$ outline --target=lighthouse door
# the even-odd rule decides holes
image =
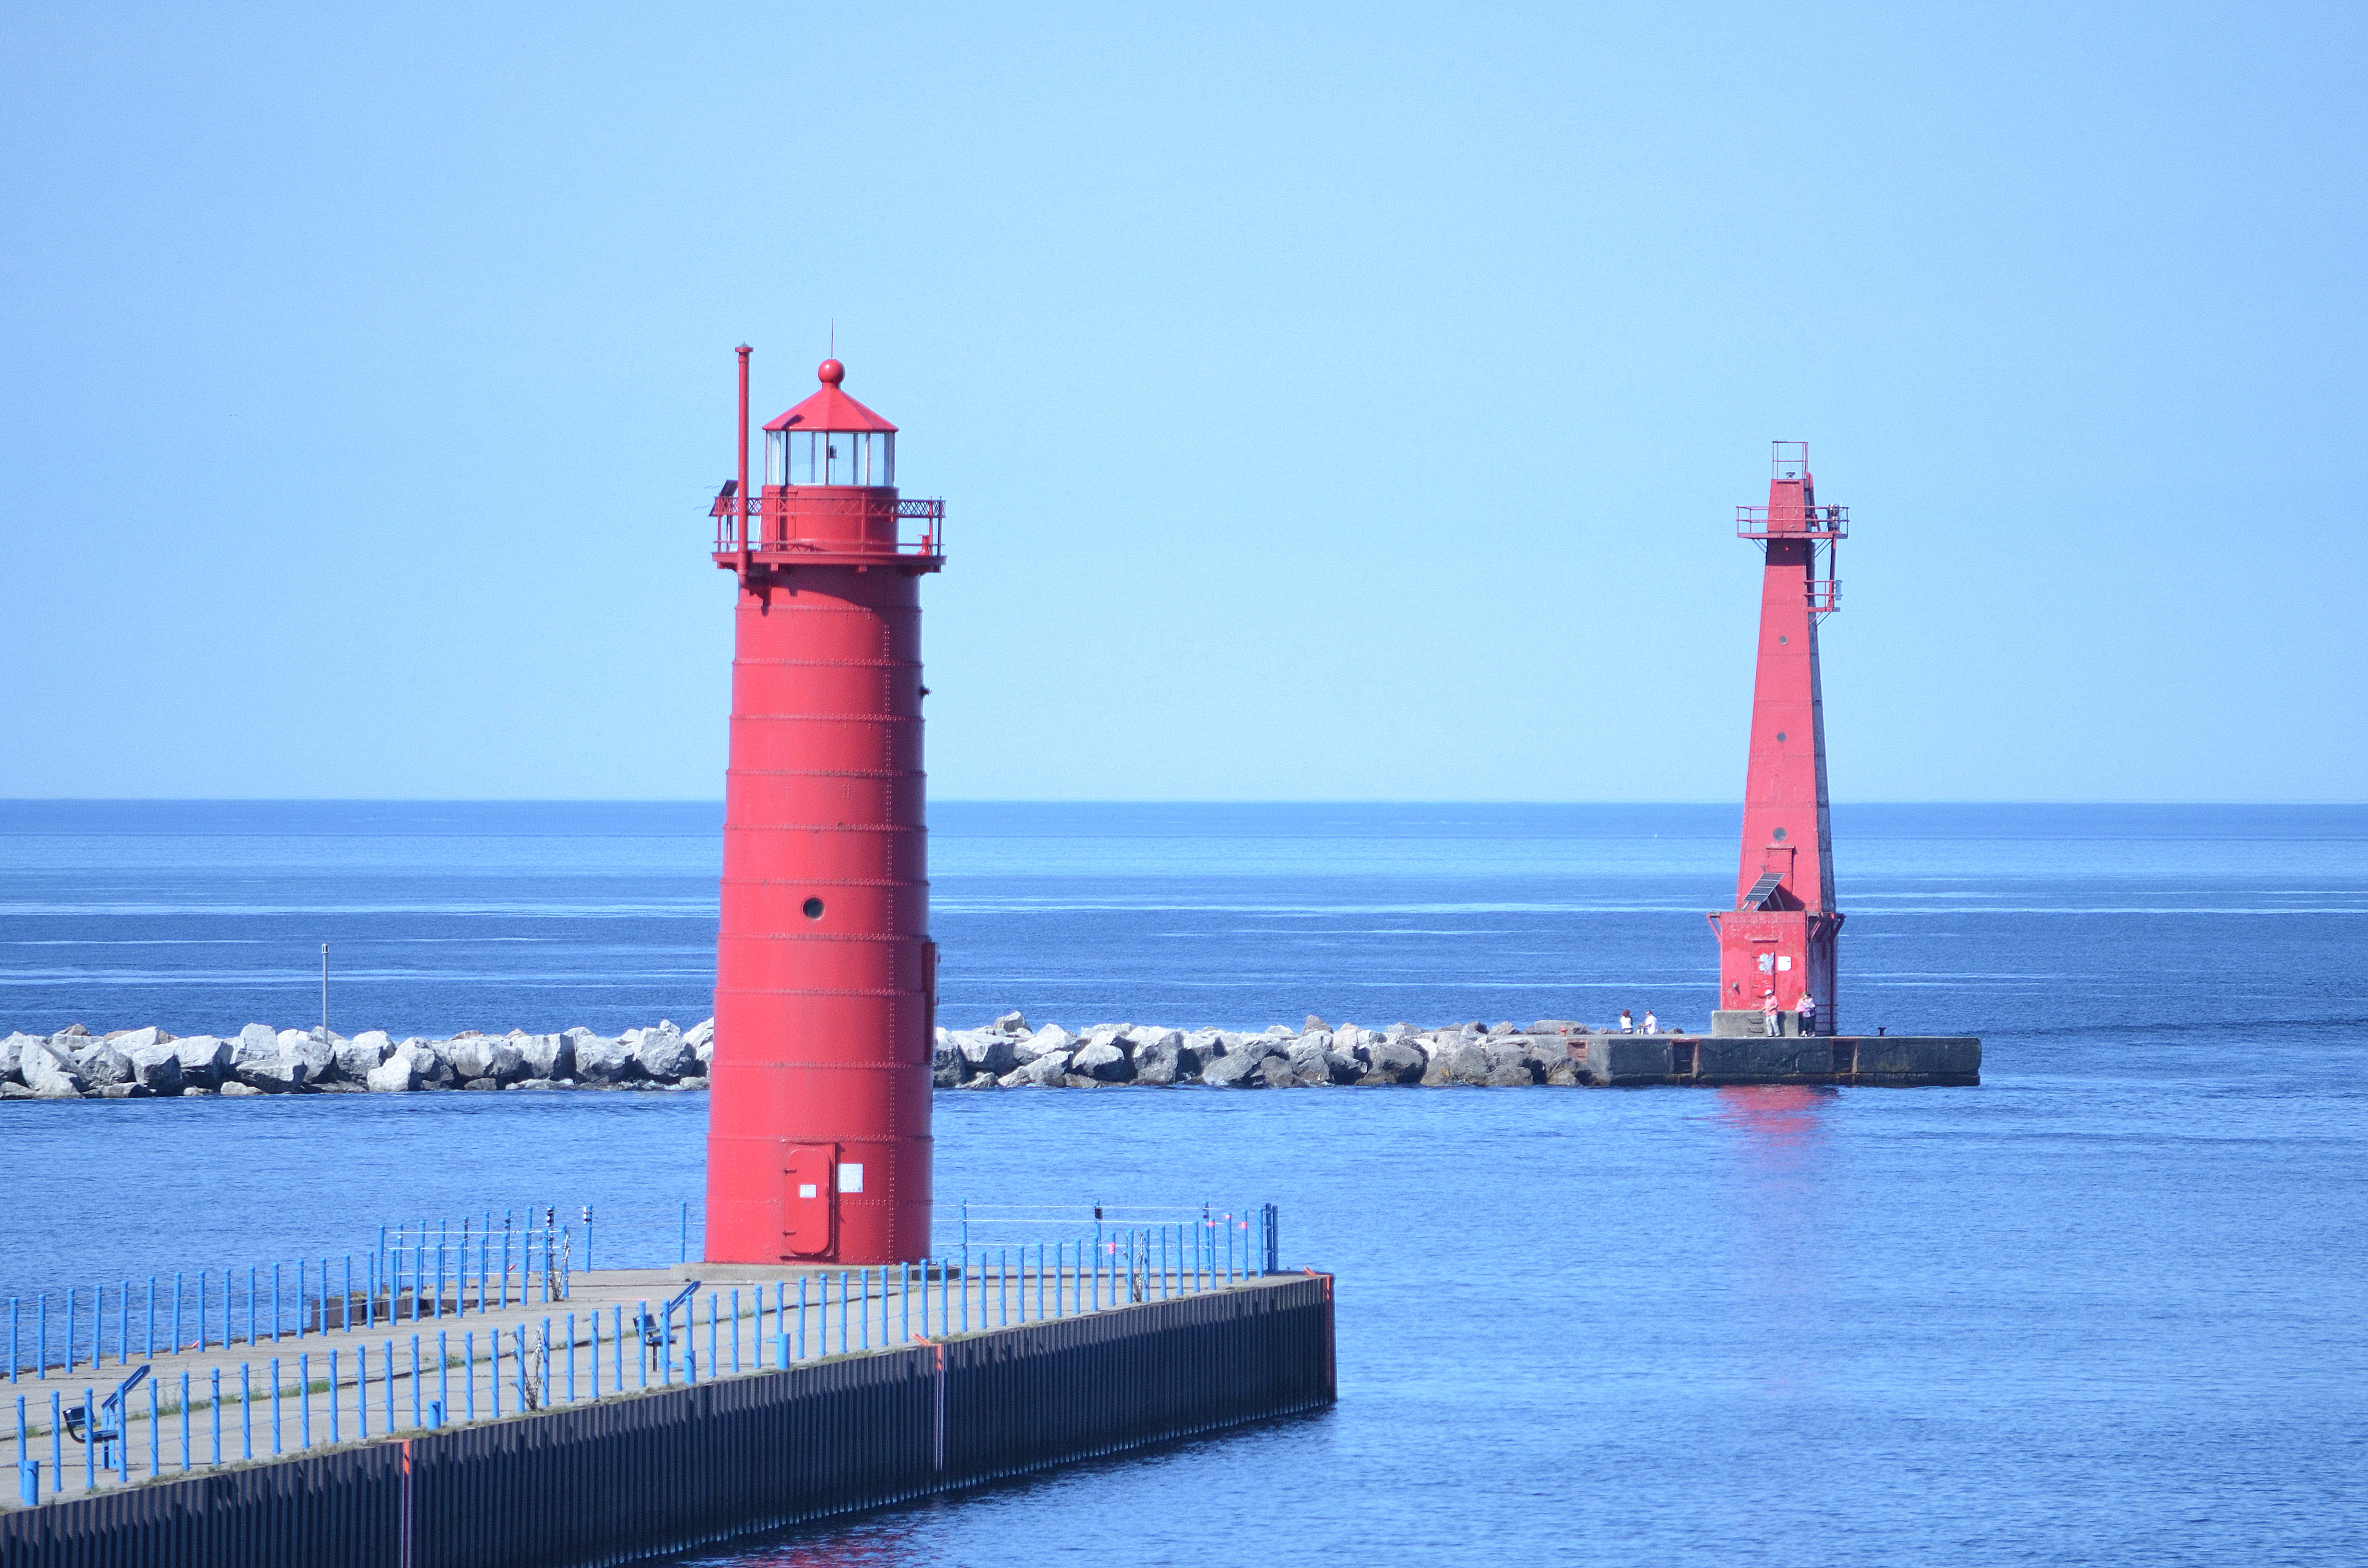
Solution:
[[[837,1144],[789,1145],[785,1152],[781,1249],[785,1256],[799,1257],[826,1256],[833,1251],[836,1210]]]

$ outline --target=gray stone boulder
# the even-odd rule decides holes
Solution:
[[[218,1092],[225,1097],[251,1096],[262,1095],[267,1091],[240,1081],[233,1079],[224,1083]]]
[[[309,1070],[305,1062],[275,1057],[250,1061],[238,1064],[235,1070],[237,1083],[251,1090],[269,1094],[292,1092],[303,1086]]]
[[[1356,1082],[1365,1085],[1389,1085],[1419,1084],[1428,1066],[1425,1054],[1403,1040],[1383,1039],[1359,1049],[1358,1059],[1362,1068]]]
[[[966,1079],[959,1087],[963,1091],[990,1089],[1000,1086],[997,1076],[990,1074],[982,1073]]]
[[[1146,1049],[1173,1049],[1181,1045],[1184,1038],[1181,1031],[1162,1026],[1138,1026],[1128,1031],[1122,1042],[1131,1056],[1138,1056]]]
[[[1303,1034],[1314,1032],[1330,1033],[1330,1027],[1320,1016],[1311,1014],[1306,1016],[1302,1030]]]
[[[1019,1065],[1029,1065],[1045,1055],[1068,1053],[1077,1043],[1076,1038],[1058,1025],[1050,1025],[1021,1040],[1015,1040],[1014,1047],[1015,1057]]]
[[[0,1083],[22,1084],[21,1065],[23,1050],[28,1045],[37,1043],[46,1045],[46,1040],[40,1037],[17,1032],[0,1040]]]
[[[18,1067],[24,1084],[39,1096],[50,1098],[75,1097],[83,1094],[88,1085],[69,1057],[51,1040],[40,1040],[23,1048]]]
[[[184,1086],[182,1065],[176,1040],[151,1041],[131,1053],[131,1081],[148,1094],[156,1096],[177,1095]]]
[[[232,1042],[232,1056],[229,1065],[233,1069],[246,1062],[271,1059],[279,1056],[279,1033],[267,1025],[251,1023],[244,1028]]]
[[[1115,1040],[1104,1040],[1087,1044],[1073,1055],[1069,1066],[1070,1073],[1101,1083],[1122,1083],[1132,1081],[1134,1076],[1134,1063]]]
[[[702,1071],[712,1062],[714,1044],[714,1020],[711,1017],[693,1026],[684,1036]]]
[[[989,1028],[962,1031],[951,1036],[964,1064],[965,1078],[981,1074],[999,1077],[1019,1064],[1017,1041],[1011,1033],[997,1029]]]
[[[1258,1072],[1267,1059],[1263,1051],[1241,1051],[1229,1053],[1203,1068],[1201,1082],[1213,1086],[1231,1088],[1256,1088],[1268,1086],[1268,1080]]]
[[[1485,1084],[1493,1069],[1486,1046],[1476,1040],[1467,1038],[1459,1040],[1433,1055],[1422,1081],[1426,1085],[1468,1084]]]
[[[1180,1081],[1184,1051],[1180,1032],[1165,1030],[1163,1037],[1136,1045],[1133,1054],[1134,1082],[1148,1086],[1167,1086]]]
[[[635,1047],[635,1057],[650,1078],[662,1082],[672,1082],[694,1072],[698,1064],[696,1053],[671,1021],[663,1021],[655,1028],[644,1030]]]
[[[365,1085],[370,1073],[382,1063],[389,1047],[381,1031],[371,1031],[379,1037],[376,1043],[367,1044],[358,1040],[334,1048],[327,1077],[348,1084]]]
[[[334,1071],[336,1047],[346,1042],[333,1035],[325,1038],[305,1030],[285,1029],[277,1036],[279,1055],[286,1061],[301,1063],[304,1068],[307,1081],[329,1077]]]
[[[527,1036],[515,1041],[523,1060],[524,1080],[553,1080],[574,1077],[575,1062],[574,1040],[568,1034],[541,1034]]]
[[[1013,1076],[1019,1081],[1012,1086],[1058,1086],[1065,1083],[1072,1051],[1062,1050],[1041,1054],[1015,1070]]]
[[[622,1085],[642,1078],[645,1074],[631,1047],[621,1039],[590,1036],[575,1040],[576,1075],[580,1082],[606,1085]]]
[[[1184,1035],[1177,1051],[1176,1083],[1192,1083],[1201,1081],[1208,1064],[1220,1059],[1227,1051],[1224,1034],[1213,1028],[1205,1028]]]
[[[478,1035],[455,1038],[450,1043],[448,1052],[454,1074],[466,1085],[483,1079],[498,1085],[519,1080],[528,1075],[525,1053],[518,1041],[505,1038]]]
[[[455,1086],[460,1080],[448,1057],[440,1048],[442,1043],[411,1037],[396,1046],[395,1055],[408,1058],[411,1062],[416,1087],[422,1089],[442,1089]]]
[[[1306,1086],[1319,1083],[1328,1083],[1328,1075],[1312,1079],[1301,1074],[1294,1066],[1290,1057],[1269,1055],[1261,1060],[1252,1077],[1262,1080],[1267,1087],[1286,1088]],[[1315,1068],[1320,1074],[1324,1071],[1320,1064]],[[1247,1083],[1242,1086],[1252,1086]]]
[[[964,1078],[964,1062],[959,1051],[950,1042],[940,1041],[934,1048],[932,1061],[932,1085],[939,1088],[959,1088]]]
[[[1486,1033],[1492,1037],[1505,1037],[1516,1035],[1521,1032],[1508,1019],[1500,1022],[1487,1029]]]
[[[1319,1086],[1353,1083],[1362,1071],[1361,1065],[1353,1057],[1333,1050],[1330,1043],[1334,1036],[1318,1033],[1305,1036],[1289,1051],[1285,1059],[1299,1080],[1306,1085]]]
[[[171,1040],[174,1037],[160,1028],[150,1027],[132,1030],[111,1031],[104,1039],[128,1057],[137,1051],[160,1042]]]
[[[1026,1036],[1031,1032],[1022,1013],[1016,1010],[997,1017],[991,1027],[998,1032],[1015,1036]]]
[[[410,1051],[397,1049],[376,1067],[368,1072],[364,1080],[366,1089],[375,1093],[400,1093],[412,1091],[418,1082],[417,1059]]]
[[[217,1087],[231,1069],[235,1042],[219,1037],[202,1035],[177,1040],[172,1042],[179,1062],[184,1087]]]
[[[133,1069],[130,1057],[108,1040],[91,1040],[74,1052],[74,1070],[82,1076],[89,1089],[97,1090],[132,1084]]]
[[[1490,1086],[1528,1086],[1543,1081],[1548,1062],[1530,1037],[1517,1035],[1512,1037],[1492,1037],[1484,1049],[1487,1061],[1487,1072],[1482,1081]]]

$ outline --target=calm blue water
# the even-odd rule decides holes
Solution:
[[[2368,1561],[2368,809],[1947,808],[1840,810],[1845,1026],[1981,1031],[1988,1081],[1973,1091],[1153,1091],[939,1096],[939,1191],[988,1202],[1279,1200],[1288,1258],[1339,1271],[1342,1403],[1327,1415],[800,1534],[735,1562],[970,1563],[1001,1559],[1307,1565],[1399,1557],[1445,1563],[2351,1562]],[[936,807],[933,856],[948,1022],[1015,1006],[1060,1023],[1608,1017],[1624,1005],[1701,1023],[1715,974],[1702,912],[1731,896],[1734,812],[1691,807]],[[0,1027],[162,1023],[182,1033],[316,1017],[318,943],[334,943],[339,1028],[600,1028],[706,1016],[716,812],[690,806],[44,805],[0,804]],[[0,1290],[358,1245],[381,1220],[493,1204],[594,1201],[660,1241],[672,1202],[696,1190],[705,1106],[696,1095],[413,1096],[1,1105]]]

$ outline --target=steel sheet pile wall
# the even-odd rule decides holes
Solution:
[[[410,1562],[423,1568],[522,1568],[618,1562],[848,1509],[885,1504],[1055,1463],[1328,1403],[1335,1398],[1330,1278],[1317,1276],[1084,1316],[430,1434],[0,1514],[0,1568],[231,1568],[335,1563],[358,1568],[404,1568],[404,1448],[410,1455]]]

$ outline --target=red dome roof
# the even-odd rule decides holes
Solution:
[[[842,364],[834,358],[824,361],[817,373],[823,384],[815,393],[763,426],[768,433],[792,429],[855,433],[894,433],[897,427],[839,389],[845,371]]]

